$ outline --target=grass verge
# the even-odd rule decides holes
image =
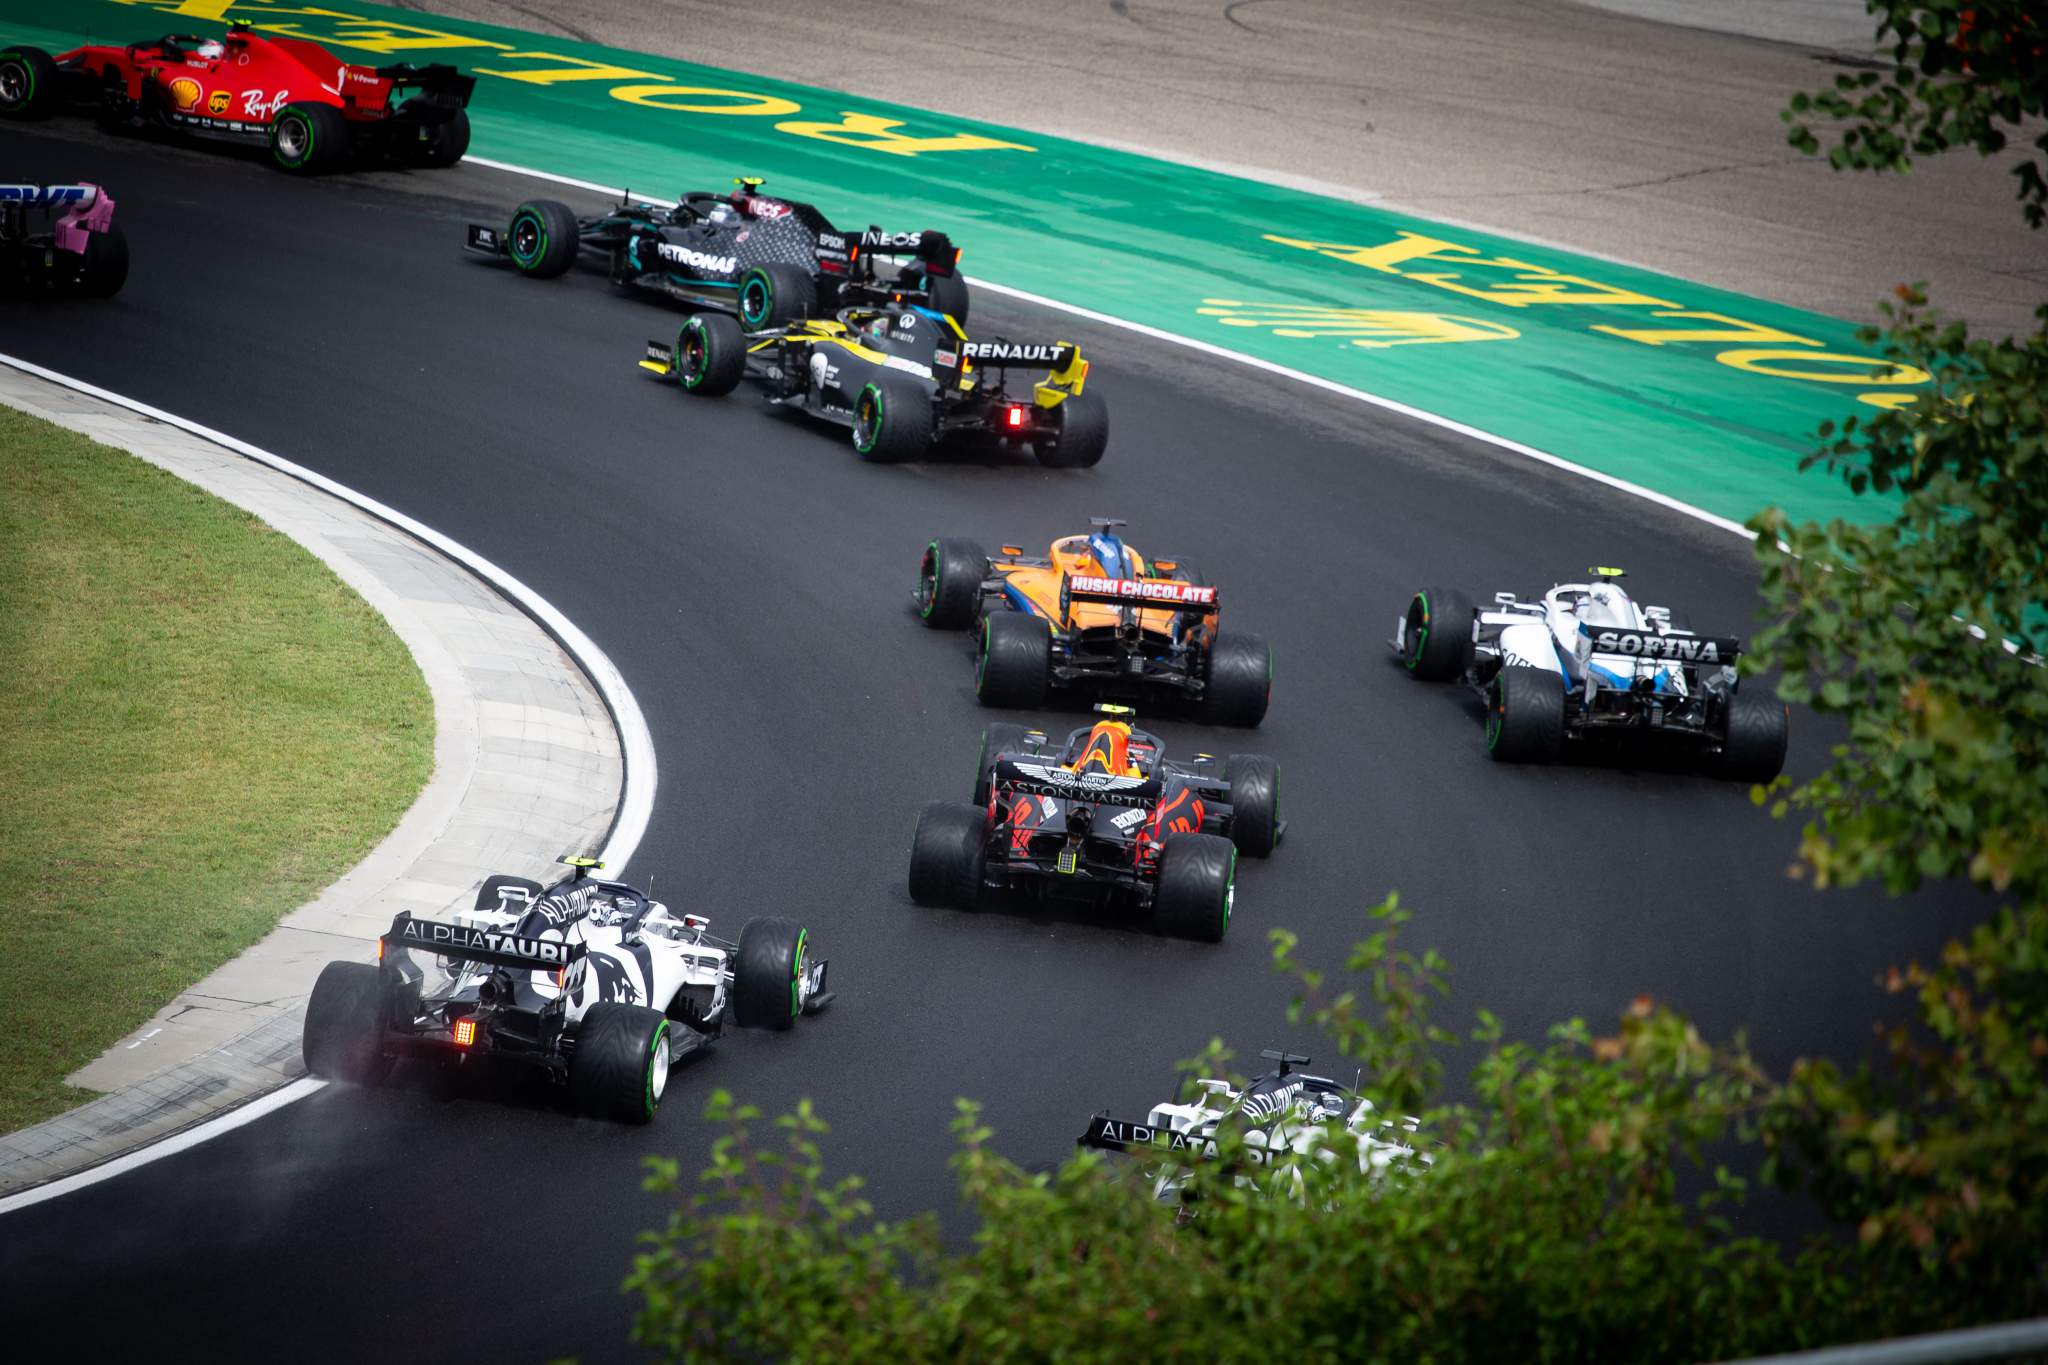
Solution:
[[[248,514],[133,456],[0,406],[0,889],[0,1132],[42,1120],[92,1096],[63,1079],[252,942],[362,857],[395,826],[432,772],[432,700],[411,656],[380,616],[309,552]]]

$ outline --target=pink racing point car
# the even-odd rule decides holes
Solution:
[[[115,202],[103,187],[91,184],[42,186],[0,184],[0,291],[11,294],[52,293],[107,299],[122,289],[128,272],[128,249],[121,230],[113,221]]]

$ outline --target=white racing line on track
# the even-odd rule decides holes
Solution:
[[[1390,398],[1210,343],[980,278],[968,276],[971,285],[1005,296],[1243,365],[1398,414],[1587,479],[1753,541],[1755,534],[1741,524],[1636,483],[1592,469],[1539,449]],[[629,191],[514,164],[469,155],[464,163],[621,198]],[[631,194],[633,200],[672,208],[676,201],[644,194]]]
[[[508,572],[458,542],[400,512],[309,469],[209,427],[2,352],[0,363],[192,434],[314,486],[411,535],[478,576],[536,620],[584,670],[601,693],[619,731],[625,768],[624,790],[609,838],[597,856],[611,869],[622,869],[636,851],[649,823],[657,780],[657,765],[652,738],[641,709],[619,670],[591,639],[552,604]],[[0,1215],[67,1194],[202,1143],[321,1090],[327,1082],[307,1077],[135,1152],[0,1200]]]

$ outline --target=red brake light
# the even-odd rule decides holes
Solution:
[[[1019,407],[1008,408],[1007,419],[1010,428],[1021,428],[1025,422],[1025,414],[1023,409]]]
[[[457,1021],[454,1027],[453,1040],[457,1046],[466,1047],[474,1043],[476,1036],[476,1021],[472,1018],[465,1018]]]

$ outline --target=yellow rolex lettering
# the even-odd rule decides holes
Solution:
[[[1719,362],[1747,372],[1783,378],[1831,383],[1854,384],[1907,385],[1927,382],[1932,377],[1923,370],[1871,357],[1842,355],[1824,352],[1760,349],[1742,349],[1719,352],[1715,358]],[[1789,368],[1768,362],[1794,361],[1798,366],[1831,365],[1856,368],[1836,371],[1806,368]]]
[[[1034,147],[972,134],[952,134],[934,137],[917,137],[892,131],[902,125],[902,121],[870,115],[848,112],[840,123],[804,122],[785,122],[776,125],[777,131],[900,156],[914,156],[931,152],[986,150],[1036,151]]]
[[[739,116],[780,116],[798,112],[801,107],[797,103],[784,99],[728,89],[658,84],[617,86],[609,92],[613,98],[638,105],[672,111]],[[702,103],[700,97],[717,97],[738,103]]]
[[[1515,280],[1478,288],[1461,283],[1456,272],[1401,272],[1404,277],[1495,304],[1518,308],[1536,304],[1565,304],[1569,305],[1675,307],[1674,303],[1573,275],[1560,274],[1534,264],[1501,260],[1474,263],[1520,267]]]
[[[1737,343],[1820,346],[1824,343],[1766,326],[1707,311],[1662,310],[1651,313],[1651,317],[1715,323],[1715,327],[1634,328],[1596,325],[1589,329],[1653,346],[1686,343]]]
[[[509,51],[495,61],[545,61],[549,66],[522,70],[511,70],[475,67],[475,74],[501,77],[520,82],[546,86],[575,81],[602,80],[612,81],[635,80],[661,82],[670,78],[659,74],[542,51]]]
[[[299,23],[251,23],[257,31],[312,39],[330,47],[341,47],[381,54],[433,49],[470,48],[510,49],[511,45],[417,26],[372,20],[342,12],[309,7],[288,11],[267,11],[271,13],[287,13],[333,21],[329,30],[309,35]]]
[[[1479,255],[1476,250],[1403,230],[1395,241],[1376,247],[1365,247],[1291,238],[1272,234],[1264,234],[1266,240],[1296,248],[1318,252],[1334,259],[1387,273],[1401,274],[1399,267],[1408,261],[1422,259],[1455,260]]]
[[[1907,393],[1867,393],[1856,396],[1858,402],[1889,410],[1901,409],[1918,401],[1919,395]]]

